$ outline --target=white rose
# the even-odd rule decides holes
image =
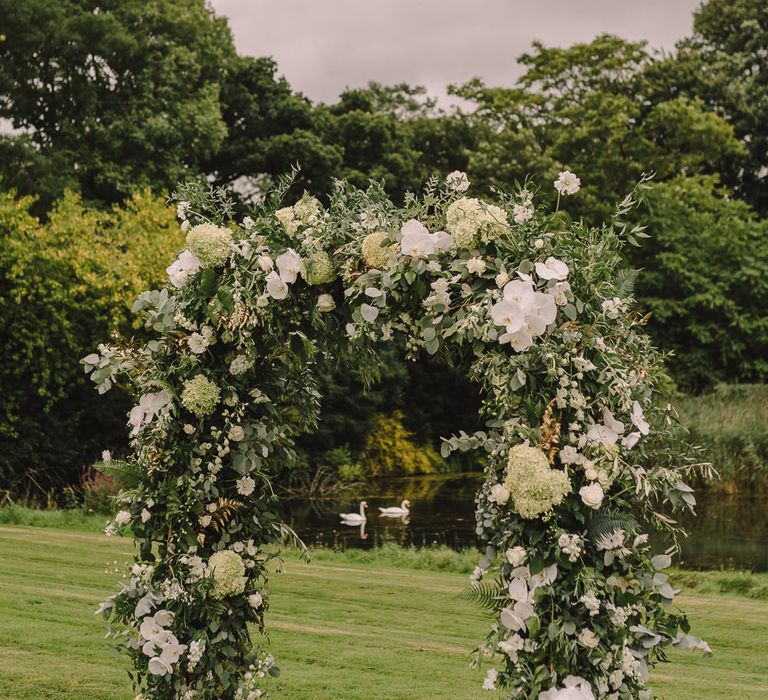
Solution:
[[[119,525],[125,525],[131,522],[131,514],[127,511],[123,510],[118,512],[115,516],[114,521]]]
[[[203,354],[209,345],[209,341],[206,337],[199,333],[196,332],[191,334],[187,340],[188,346],[193,353],[198,354]]]
[[[526,559],[527,553],[526,549],[521,546],[516,546],[509,549],[505,552],[505,557],[510,564],[517,567],[522,565]]]
[[[599,483],[594,483],[582,487],[579,492],[581,498],[584,504],[591,508],[597,509],[601,506],[604,496],[604,492]]]
[[[102,461],[111,461],[112,458],[109,450],[104,450],[101,455]]]
[[[184,432],[189,435],[194,434],[195,430],[194,426],[190,424],[185,424],[183,427]]]
[[[319,295],[316,305],[316,309],[320,312],[328,312],[333,310],[336,306],[335,302],[331,294],[324,293]]]
[[[466,263],[468,272],[472,274],[481,274],[485,271],[486,267],[485,261],[481,258],[477,257],[469,258]]]
[[[146,508],[144,508],[141,512],[141,519],[142,523],[144,523],[148,522],[151,517],[151,515],[150,511]]]
[[[261,593],[257,593],[251,594],[248,598],[249,605],[253,608],[257,609],[261,607],[263,602],[263,598]]]
[[[588,648],[594,648],[599,644],[599,638],[592,630],[584,628],[586,629],[582,629],[578,636],[579,643]]]
[[[496,275],[495,280],[496,285],[500,288],[505,286],[509,280],[509,276],[506,272],[502,272]]]
[[[236,481],[236,486],[238,493],[244,496],[248,496],[252,494],[255,489],[256,482],[251,476],[246,475]]]
[[[212,520],[212,519],[211,515],[204,515],[200,517],[200,522],[201,526],[205,528],[209,526]]]
[[[497,505],[503,505],[507,503],[510,497],[509,491],[501,484],[494,484],[491,488],[490,500],[494,501]]]
[[[190,276],[198,272],[201,267],[201,262],[189,249],[185,249],[171,265],[165,270],[173,287],[182,288]]]
[[[243,441],[245,434],[244,429],[238,425],[234,425],[236,426],[232,426],[228,434],[229,439],[235,442]]]

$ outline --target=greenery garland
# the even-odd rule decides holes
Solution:
[[[552,215],[535,209],[533,192],[524,184],[513,193],[495,192],[496,205],[464,195],[470,183],[457,171],[396,207],[375,182],[365,192],[338,181],[327,208],[307,194],[291,207],[281,207],[290,177],[238,223],[228,193],[193,182],[176,195],[188,246],[168,269],[167,287],[142,294],[134,306],[152,337],[147,343],[105,344],[82,362],[101,392],[126,379],[139,399],[129,418],[134,455],[124,464],[107,459],[102,466],[122,478],[122,509],[106,529],[112,534],[130,527],[139,549],[127,583],[101,606],[112,636],[133,661],[132,679],[142,698],[252,699],[262,695],[262,677],[277,673],[273,657],[249,637],[249,625],[264,631],[268,563],[291,532],[280,520],[270,476],[294,459],[294,437],[316,425],[319,405],[314,370],[320,356],[334,356],[371,383],[378,373],[377,347],[394,342],[414,361],[423,352],[460,364],[481,387],[486,430],[445,439],[442,451],[480,449],[487,454],[486,480],[477,497],[477,533],[488,547],[472,577],[470,595],[492,611],[496,619],[476,661],[498,659],[483,681],[485,688],[505,687],[516,698],[650,698],[648,671],[670,645],[708,647],[689,635],[685,615],[668,607],[675,595],[662,570],[672,562],[668,554],[652,556],[640,523],[675,533],[669,511],[696,503],[684,477],[698,466],[679,447],[676,415],[657,399],[666,382],[662,359],[642,332],[643,319],[632,307],[632,274],[623,269],[622,247],[645,236],[641,227],[629,228],[625,218],[649,187],[646,177],[620,205],[610,223],[591,229],[559,210],[560,199],[577,194],[580,180],[566,171],[557,179],[558,209]]]

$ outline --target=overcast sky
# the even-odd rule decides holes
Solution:
[[[647,39],[653,47],[671,49],[677,40],[690,33],[693,12],[701,0],[278,0],[210,0],[217,13],[228,16],[239,53],[256,56],[272,56],[292,86],[314,100],[330,102],[346,87],[364,86],[370,80],[386,83],[406,82],[426,86],[432,95],[443,97],[447,84],[462,83],[477,75],[490,85],[510,85],[520,73],[515,60],[536,38],[547,45],[566,46],[576,42],[588,41],[601,32],[610,32],[632,40]]]

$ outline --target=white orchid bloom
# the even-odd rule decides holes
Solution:
[[[303,272],[303,264],[300,256],[291,247],[289,249],[277,257],[275,261],[279,272],[279,276],[286,284],[294,284],[298,275]]]
[[[437,242],[429,232],[426,227],[415,219],[411,219],[403,224],[401,228],[402,238],[400,244],[401,252],[406,256],[424,258],[436,252]]]
[[[266,288],[268,295],[274,299],[279,300],[285,299],[289,293],[289,289],[287,284],[280,276],[277,272],[273,271],[266,276]]]
[[[535,269],[536,273],[540,279],[563,281],[568,276],[569,270],[568,266],[563,262],[551,256],[542,263],[540,262],[535,263]]]
[[[173,673],[171,665],[165,662],[159,657],[152,657],[148,664],[148,671],[154,675],[163,676]]]

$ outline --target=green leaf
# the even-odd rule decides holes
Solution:
[[[206,268],[201,274],[201,293],[205,298],[209,298],[213,296],[216,290],[218,281],[215,269],[211,268]]]

